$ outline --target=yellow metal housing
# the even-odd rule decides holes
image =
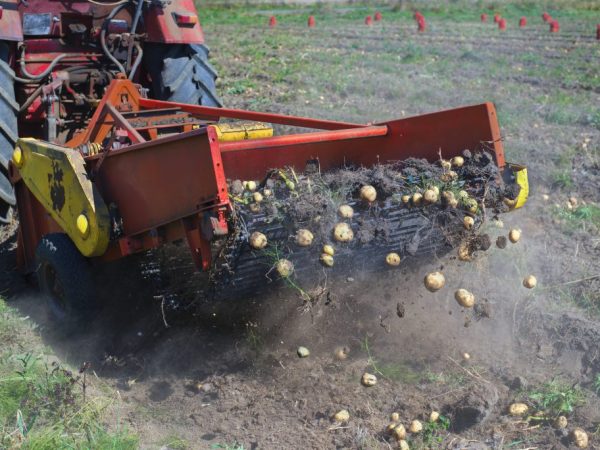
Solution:
[[[108,246],[110,235],[110,218],[108,209],[96,188],[87,176],[84,160],[80,153],[71,149],[29,138],[22,138],[17,141],[17,147],[21,152],[21,167],[17,163],[16,150],[13,158],[25,185],[70,238],[84,256],[90,257],[104,254]]]
[[[273,136],[273,128],[267,124],[259,122],[243,122],[232,124],[224,123],[215,125],[215,127],[219,141],[221,142],[268,138]]]
[[[513,171],[517,183],[521,188],[518,196],[516,200],[515,209],[520,208],[525,204],[528,198],[529,192],[529,186],[528,179],[527,168],[523,166],[512,166]]]

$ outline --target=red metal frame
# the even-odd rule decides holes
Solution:
[[[213,236],[227,234],[227,213],[230,207],[226,179],[262,179],[270,169],[290,166],[300,171],[316,160],[323,171],[346,165],[365,166],[413,157],[437,160],[441,154],[445,158],[451,158],[466,149],[477,150],[484,146],[493,153],[499,167],[506,165],[494,106],[490,103],[470,106],[372,125],[363,125],[273,114],[172,103],[141,98],[137,86],[123,78],[112,82],[86,130],[74,137],[66,146],[73,148],[92,142],[105,145],[110,142],[103,152],[85,157],[89,173],[106,204],[114,206],[122,219],[121,235],[113,240],[106,254],[101,259],[110,260],[181,239],[186,239],[198,268],[208,269],[211,263],[210,242]],[[11,165],[12,179],[16,186],[21,223],[19,242],[19,265],[24,270],[32,270],[35,246],[45,233],[60,230],[19,179],[18,171]],[[321,130],[261,139],[232,142],[219,142],[214,123],[221,118],[258,121]],[[182,132],[163,137],[159,136],[161,122],[175,116]],[[129,135],[132,144],[113,150],[109,133]],[[181,120],[186,112],[199,128],[191,131],[192,122]]]

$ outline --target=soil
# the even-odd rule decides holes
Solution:
[[[590,307],[600,290],[600,246],[596,228],[570,227],[552,208],[574,194],[591,205],[598,201],[600,133],[590,122],[560,123],[539,117],[539,98],[558,90],[574,97],[584,92],[588,100],[564,107],[575,112],[599,104],[598,94],[586,88],[586,82],[550,78],[549,71],[539,75],[536,59],[524,64],[519,55],[534,48],[547,57],[546,66],[559,67],[558,59],[569,49],[572,67],[584,67],[589,56],[598,54],[567,24],[560,23],[564,34],[549,43],[532,30],[525,39],[515,30],[507,30],[507,40],[483,35],[479,25],[465,25],[453,34],[434,22],[430,33],[419,40],[399,26],[383,45],[379,30],[356,31],[342,24],[332,31],[314,31],[301,58],[335,60],[332,56],[353,57],[357,52],[374,67],[358,63],[346,84],[321,79],[315,94],[307,84],[316,81],[309,66],[301,80],[292,78],[278,84],[274,75],[262,74],[265,86],[242,95],[225,94],[229,107],[256,107],[257,92],[267,91],[261,102],[302,115],[364,121],[354,114],[378,120],[382,114],[399,115],[399,104],[411,105],[411,114],[426,108],[451,107],[478,97],[495,100],[500,111],[515,114],[518,119],[506,120],[505,145],[517,161],[528,163],[533,188],[526,208],[499,217],[504,223],[489,221],[476,241],[473,262],[459,261],[455,253],[405,261],[396,269],[327,277],[322,293],[309,302],[287,286],[235,302],[221,301],[218,308],[189,317],[164,309],[152,286],[135,276],[105,286],[112,304],[81,336],[64,338],[51,325],[34,289],[15,270],[15,227],[2,228],[0,292],[36,324],[49,348],[75,367],[88,360],[96,374],[120,392],[122,420],[140,435],[144,449],[177,448],[173,442],[185,441],[190,449],[206,449],[238,443],[246,449],[311,448],[387,449],[396,446],[385,432],[394,411],[406,426],[416,418],[426,423],[433,409],[448,419],[449,429],[409,436],[412,449],[574,449],[567,435],[573,427],[583,427],[591,437],[590,448],[599,448],[600,403],[594,382],[600,371],[600,327]],[[584,401],[568,414],[568,431],[555,430],[549,423],[508,416],[507,408],[514,401],[525,401],[535,413],[541,409],[527,394],[555,378],[582,389]],[[256,43],[265,31],[259,27],[222,26],[207,30],[212,42],[224,42],[215,54],[223,76],[230,83],[245,81],[250,62],[247,40]],[[412,59],[405,59],[400,79],[407,91],[376,65],[390,55],[389,43],[399,42],[393,51],[425,60],[434,50],[439,60],[459,62],[435,79]],[[437,269],[446,274],[446,288],[430,294],[422,284],[424,275]],[[264,52],[278,53],[270,45],[279,38],[280,57],[289,62],[298,56],[284,52],[290,29],[268,37]],[[574,185],[561,188],[553,184],[553,173],[564,168],[558,160],[566,154]],[[459,307],[452,294],[460,287],[475,293],[477,303],[473,311]],[[533,71],[524,82],[514,72],[498,70],[497,61],[505,59]],[[586,158],[570,156],[570,148],[581,145],[582,137],[588,138]],[[524,235],[517,245],[504,240],[512,226],[520,228]],[[349,423],[337,424],[330,417],[342,408],[350,411]],[[527,274],[535,274],[540,285],[529,292],[521,284]],[[370,388],[359,383],[364,371],[377,375],[378,383]],[[307,347],[311,354],[304,359],[297,356],[298,345]],[[381,88],[371,101],[363,98],[374,87]],[[143,259],[127,262],[134,269],[149,262]],[[337,357],[339,347],[349,349],[346,359]],[[513,91],[510,103],[497,95]],[[304,89],[307,103],[295,95]],[[424,55],[414,48],[427,44]],[[329,102],[336,108],[323,112]],[[541,194],[552,195],[547,203]]]

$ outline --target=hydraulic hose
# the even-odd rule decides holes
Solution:
[[[109,14],[105,20],[103,24],[102,29],[100,36],[101,45],[103,50],[105,54],[117,67],[121,73],[126,74],[126,71],[122,64],[115,58],[109,50],[106,44],[106,31],[108,24],[128,3],[122,3],[115,7]]]
[[[131,80],[133,79],[138,68],[142,60],[143,54],[143,50],[140,45],[136,41],[135,46],[135,47],[137,51],[137,55],[133,65],[129,74],[128,79]]]
[[[20,64],[21,72],[29,79],[25,82],[38,81],[47,76],[61,60],[70,55],[65,53],[58,55],[51,63],[42,73],[35,75],[29,73],[26,67],[25,54],[25,47],[23,47]],[[21,81],[20,79],[16,81]]]

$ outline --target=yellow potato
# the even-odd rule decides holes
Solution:
[[[465,208],[468,211],[473,214],[475,214],[478,210],[478,204],[476,200],[471,198],[469,198],[464,200]]]
[[[286,278],[290,276],[293,272],[294,270],[294,266],[292,262],[286,259],[280,259],[276,264],[275,268],[278,273],[282,278]]]
[[[376,200],[377,196],[377,192],[374,187],[369,185],[366,185],[362,187],[360,191],[360,195],[361,199],[369,202],[373,202]]]
[[[334,237],[336,241],[341,242],[349,242],[353,240],[354,236],[353,232],[350,226],[346,223],[341,222],[335,225],[334,230]]]
[[[474,220],[473,218],[469,216],[465,216],[463,220],[463,225],[466,230],[470,230],[473,228],[474,224]]]
[[[589,441],[587,433],[581,428],[578,427],[573,430],[570,434],[570,436],[572,440],[576,447],[581,448],[587,448],[589,444]]]
[[[404,204],[408,204],[410,201],[412,196],[404,194],[406,195],[402,195],[401,199]]]
[[[440,413],[436,411],[432,411],[430,414],[429,421],[432,422],[437,422],[440,416]]]
[[[267,238],[263,233],[257,232],[253,232],[250,237],[249,239],[249,243],[252,248],[257,249],[262,249],[266,247],[268,243]]]
[[[333,267],[334,263],[334,259],[331,255],[326,253],[322,253],[320,257],[320,260],[323,265],[327,267]]]
[[[353,217],[354,213],[353,209],[351,206],[347,205],[341,205],[338,210],[338,215],[339,213],[340,217],[349,219]]]
[[[516,243],[520,240],[521,236],[522,233],[520,229],[511,229],[509,232],[509,239],[512,243]]]
[[[473,294],[465,289],[460,288],[455,293],[455,298],[458,303],[462,306],[466,308],[470,308],[474,306],[475,302],[475,298]]]
[[[253,194],[253,198],[254,202],[259,203],[263,201],[263,195],[259,192],[254,192]]]
[[[301,229],[297,231],[296,236],[296,242],[299,246],[306,247],[311,246],[314,238],[314,237],[311,231],[310,231],[306,229]]]
[[[266,187],[263,191],[264,198],[265,197],[271,197],[273,194],[272,190],[267,188]]]
[[[334,414],[333,419],[337,422],[341,423],[345,423],[349,421],[350,417],[350,415],[348,411],[344,409],[339,411]]]
[[[402,440],[406,438],[406,430],[404,426],[405,425],[399,424],[394,427],[392,433],[395,439],[399,441]]]
[[[509,406],[509,407],[508,411],[510,415],[515,416],[522,416],[524,415],[528,412],[529,408],[526,404],[522,403],[514,403]]]
[[[256,182],[254,181],[244,181],[243,184],[244,188],[249,191],[252,192],[256,190],[257,186]]]
[[[465,352],[462,354],[462,358],[466,361],[469,361],[471,359],[471,355],[467,352]]]
[[[399,440],[398,443],[399,450],[410,450],[409,443],[408,445],[407,441],[402,439],[403,440]]]
[[[412,202],[414,206],[419,206],[422,204],[423,196],[421,193],[417,192],[413,194],[412,198]]]
[[[386,263],[390,266],[399,266],[401,261],[401,260],[400,256],[396,253],[389,253],[386,257]]]
[[[535,276],[531,275],[528,275],[523,281],[523,286],[529,289],[533,289],[537,284],[537,280]]]
[[[336,255],[335,254],[335,252],[334,247],[328,244],[327,244],[323,246],[322,253],[332,256]]]
[[[393,412],[390,417],[393,423],[394,422],[399,422],[400,418],[400,416],[398,412]]]
[[[471,254],[467,245],[463,243],[459,247],[457,251],[458,256],[459,260],[464,261],[471,261],[473,258]]]
[[[452,166],[451,162],[447,160],[442,159],[441,161],[440,159],[440,164],[442,168],[446,170],[450,170]]]
[[[377,378],[375,375],[368,373],[364,373],[361,378],[361,382],[364,386],[371,387],[376,385],[377,383]]]
[[[438,195],[433,189],[429,189],[424,192],[423,197],[424,200],[426,204],[432,204],[437,202],[438,200]]]
[[[510,208],[514,207],[516,204],[516,199],[514,199],[504,198],[503,201],[504,204]]]
[[[346,360],[348,357],[350,350],[348,347],[339,347],[337,348],[336,348],[334,353],[336,358],[339,360]]]
[[[425,287],[431,292],[435,292],[443,288],[445,284],[445,277],[441,272],[437,271],[427,274],[424,280]]]
[[[423,426],[421,422],[418,420],[413,420],[410,425],[409,427],[409,431],[412,433],[419,433],[423,430]]]
[[[454,156],[456,157],[452,158],[451,162],[454,167],[462,167],[464,164],[464,158],[460,156]]]
[[[450,170],[450,171],[444,173],[440,176],[440,180],[444,182],[450,182],[458,178],[458,174],[454,171]]]
[[[568,421],[566,417],[564,416],[560,416],[554,420],[554,427],[557,429],[565,429],[568,425]]]

